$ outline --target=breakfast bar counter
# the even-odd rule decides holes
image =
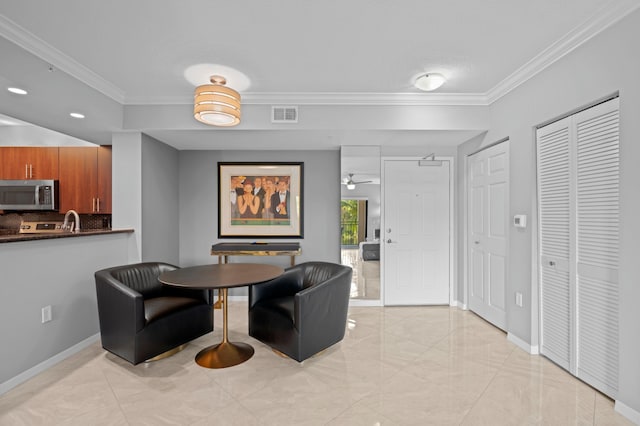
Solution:
[[[18,233],[14,231],[1,232],[4,230],[0,230],[0,244],[4,243],[21,242],[25,241],[42,240],[65,238],[69,238],[89,236],[100,235],[106,235],[124,233],[133,233],[134,229],[88,229],[86,230],[82,230],[77,233],[73,232],[53,233],[38,233],[34,234]]]

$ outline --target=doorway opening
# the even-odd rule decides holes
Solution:
[[[368,215],[368,199],[344,198],[341,201],[341,263],[351,267],[353,270],[350,294],[351,299],[378,299],[380,294],[379,273],[379,257],[372,263],[367,253],[362,252],[369,250],[367,243],[367,236],[369,232],[367,219]]]

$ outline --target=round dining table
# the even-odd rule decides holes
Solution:
[[[228,264],[213,264],[187,267],[165,272],[159,276],[159,281],[166,285],[177,287],[195,289],[216,289],[222,292],[223,316],[223,337],[220,343],[201,350],[196,356],[195,360],[200,366],[208,368],[222,368],[229,367],[243,363],[253,356],[254,350],[251,345],[241,342],[229,342],[228,337],[228,313],[227,294],[229,288],[246,286],[266,282],[279,276],[284,272],[283,268],[273,265],[253,263],[232,263]]]

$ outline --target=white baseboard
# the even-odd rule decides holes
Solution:
[[[518,337],[511,333],[507,333],[507,340],[515,344],[520,348],[526,352],[532,355],[539,355],[539,349],[537,345],[533,346],[524,341]]]
[[[377,300],[355,299],[349,299],[349,307],[379,307],[383,306],[382,302],[381,300]]]
[[[450,306],[459,308],[463,310],[468,310],[468,306],[462,302],[461,301],[453,300],[450,304]]]
[[[614,407],[615,411],[619,413],[628,419],[635,424],[640,425],[640,412],[637,411],[623,403],[617,400],[616,399]]]
[[[100,334],[98,333],[69,348],[27,370],[12,378],[0,384],[0,396],[12,389],[67,358],[77,353],[86,348],[100,339]]]

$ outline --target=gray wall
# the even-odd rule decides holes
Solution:
[[[180,265],[185,266],[207,263],[217,263],[217,258],[210,255],[211,245],[220,242],[263,240],[268,241],[301,241],[302,253],[297,259],[297,263],[312,260],[321,260],[340,263],[339,231],[340,189],[339,179],[340,171],[340,151],[306,151],[179,151]],[[283,161],[287,162],[296,161],[304,162],[304,239],[283,239],[271,240],[267,238],[241,239],[217,239],[218,214],[217,209],[218,174],[217,163],[232,161]],[[232,257],[229,261],[236,262],[251,261],[289,266],[289,257],[258,258]],[[232,295],[246,294],[246,289],[232,289]]]
[[[640,132],[640,80],[640,57],[637,53],[637,42],[640,38],[640,10],[624,19],[618,24],[595,37],[498,101],[491,105],[491,129],[483,140],[475,140],[459,147],[460,160],[481,145],[509,137],[511,150],[510,161],[511,178],[510,201],[510,215],[523,213],[535,218],[535,145],[534,126],[618,91],[620,95],[620,128],[621,140],[620,187],[621,229],[619,279],[620,283],[620,371],[618,400],[640,413],[640,336],[638,329],[640,314],[637,304],[640,299],[640,263],[638,259],[640,235],[640,170],[637,165],[640,154],[638,139]],[[531,262],[536,256],[533,244],[536,237],[534,227],[528,227],[525,232],[511,232],[509,241],[510,255],[507,296],[507,330],[524,341],[537,345],[537,283],[531,279],[535,272]],[[515,307],[513,294],[517,291],[524,293],[524,308]],[[461,180],[458,187],[460,196],[464,193]],[[462,246],[463,238],[462,234],[458,241]]]
[[[179,235],[178,169],[179,163],[179,158],[177,150],[149,136],[142,134],[141,178],[142,186],[141,196],[142,200],[142,257],[142,261],[161,261],[176,265],[179,261],[178,245]]]
[[[51,358],[58,356],[57,361],[61,361],[60,353],[97,336],[99,329],[97,311],[94,272],[104,268],[128,262],[128,241],[133,234],[116,234],[7,243],[0,244],[0,370],[0,394],[44,369],[40,364],[45,363],[47,368],[53,364]],[[41,309],[48,305],[52,306],[52,321],[41,324]]]

